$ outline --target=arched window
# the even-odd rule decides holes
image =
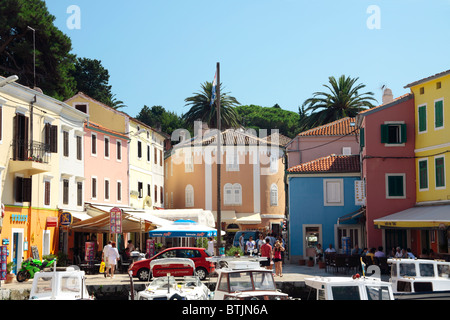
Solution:
[[[242,188],[240,184],[236,183],[237,184],[233,184],[233,188],[234,204],[237,205],[242,205]]]
[[[193,207],[194,205],[194,190],[193,186],[189,184],[189,185],[186,186],[185,191],[185,206],[188,207]]]
[[[235,184],[227,183],[224,187],[224,204],[227,205],[242,205],[242,188],[240,184],[236,183]]]
[[[270,191],[270,206],[278,206],[278,188],[276,184],[274,182],[271,186]]]

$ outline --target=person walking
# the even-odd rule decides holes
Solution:
[[[112,241],[108,241],[108,243],[104,246],[102,254],[102,259],[105,263],[105,266],[104,277],[106,277],[108,276],[108,272],[110,272],[110,267],[111,269],[109,262],[109,254],[111,247],[112,249],[111,242]]]
[[[119,253],[116,247],[116,243],[114,242],[111,243],[111,248],[109,251],[109,253],[108,258],[111,269],[111,278],[115,277],[114,276],[115,269],[118,261],[120,257]]]
[[[261,247],[261,249],[260,251],[261,257],[264,257],[268,259],[266,260],[261,261],[261,266],[266,268],[266,269],[270,270],[272,269],[271,265],[272,257],[272,248],[270,244],[270,239],[266,237],[265,242]]]
[[[254,251],[256,244],[252,237],[253,236],[250,236],[248,241],[246,242],[246,246],[247,254],[251,256],[254,254]]]

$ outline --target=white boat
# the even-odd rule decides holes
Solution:
[[[285,293],[277,289],[273,276],[272,270],[270,270],[260,267],[260,261],[267,258],[249,257],[236,258],[232,257],[211,257],[206,259],[215,263],[221,268],[215,268],[218,274],[218,278],[213,295],[213,300],[287,300],[291,298]]]
[[[394,258],[387,261],[391,266],[391,280],[395,298],[399,300],[407,299],[422,300],[439,300],[441,299],[450,300],[450,263],[442,260],[414,259],[398,259]]]
[[[93,296],[90,296],[87,290],[85,280],[85,272],[80,270],[77,266],[72,266],[70,267],[57,267],[47,268],[35,274],[33,281],[29,299],[32,300],[94,300]]]
[[[394,300],[393,290],[390,282],[380,280],[379,278],[369,277],[361,277],[358,275],[351,277],[317,277],[305,278],[305,284],[310,287],[316,289],[316,299],[319,300]]]
[[[146,286],[145,290],[138,292],[129,298],[133,300],[210,300],[210,291],[206,285],[200,281],[198,277],[195,274],[195,264],[191,259],[177,258],[165,258],[151,261],[150,266],[151,272],[155,266],[163,267],[166,265],[173,265],[177,264],[190,266],[193,271],[193,276],[185,276],[181,279],[177,279],[169,273],[165,276],[158,277],[154,277],[152,281]]]

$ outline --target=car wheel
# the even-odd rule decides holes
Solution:
[[[202,280],[206,279],[207,275],[207,273],[206,269],[205,269],[201,267],[200,267],[196,269],[196,274],[200,280]]]
[[[142,281],[146,281],[150,280],[151,277],[149,269],[143,268],[144,269],[140,269],[137,274],[139,280]]]

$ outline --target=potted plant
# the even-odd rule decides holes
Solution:
[[[309,257],[308,263],[308,267],[313,267],[314,266],[314,262],[313,257]]]
[[[12,270],[15,265],[15,263],[11,261],[12,262],[7,263],[7,273],[5,283],[11,283],[13,280],[15,275],[12,272]]]
[[[299,265],[303,265],[303,267],[306,263],[306,260],[302,258],[300,258],[299,261]]]

